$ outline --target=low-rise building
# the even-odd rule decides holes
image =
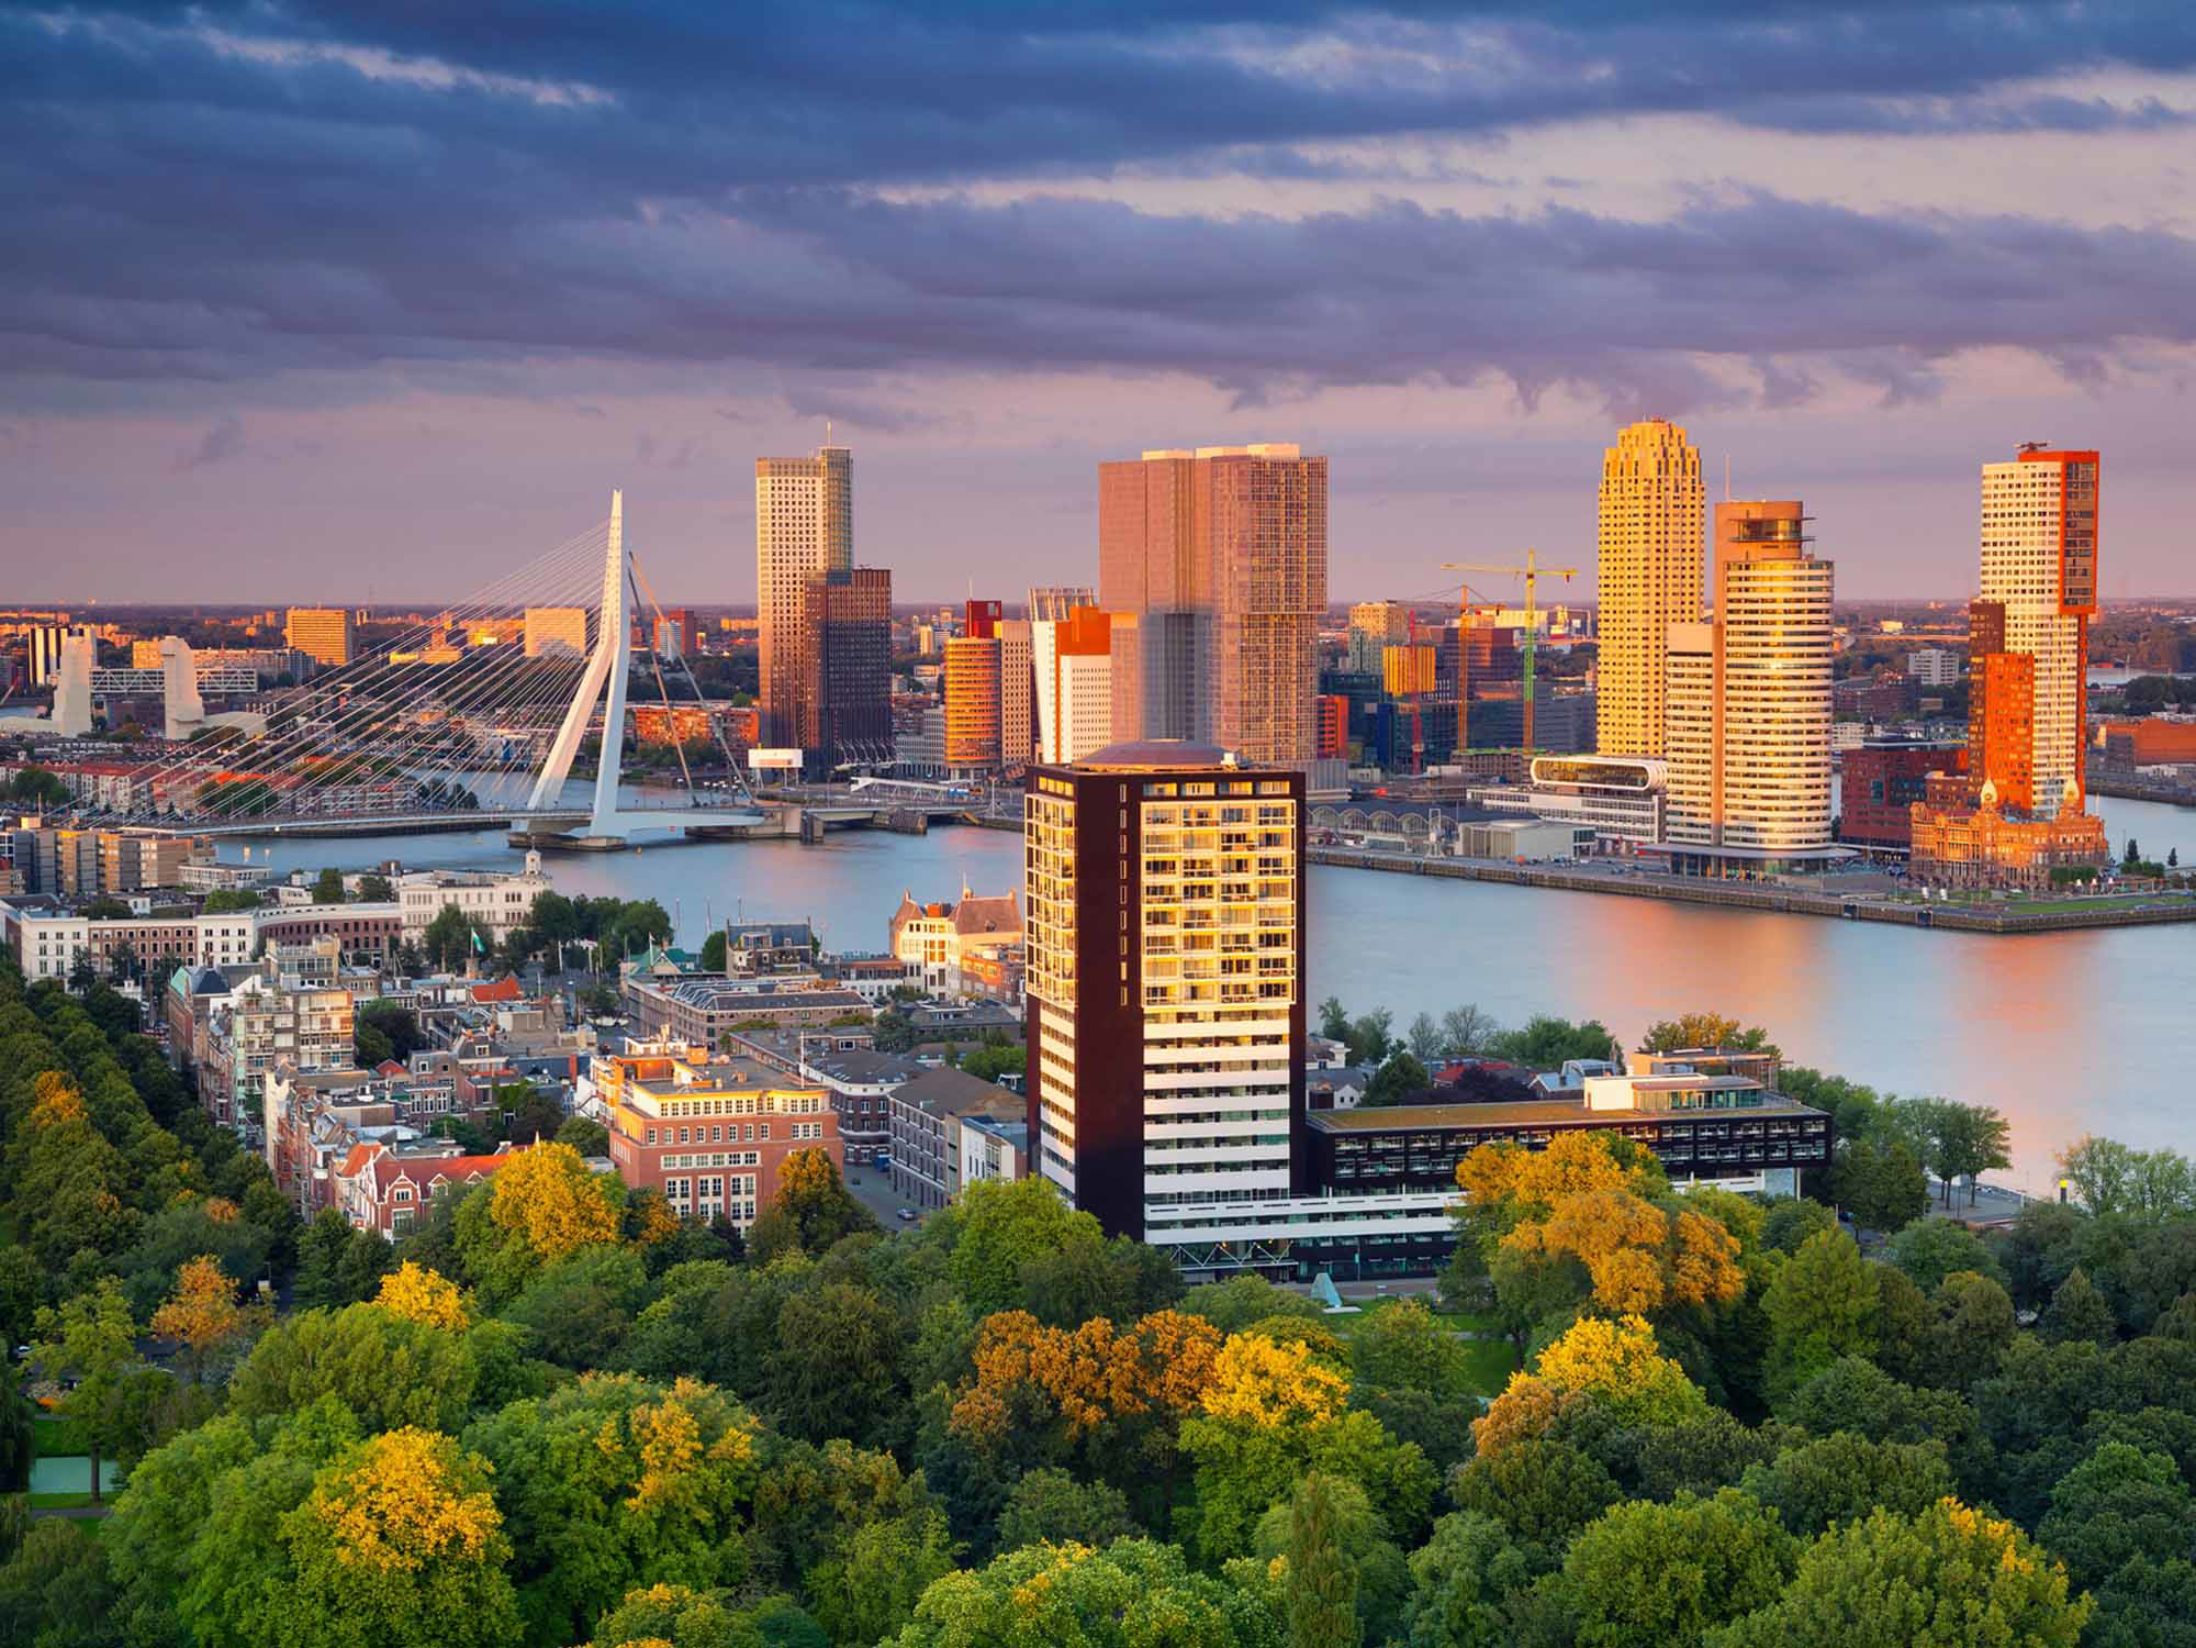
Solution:
[[[891,1136],[891,1095],[927,1068],[913,1057],[879,1052],[869,1045],[867,1032],[844,1036],[780,1029],[736,1032],[729,1038],[732,1049],[769,1069],[827,1090],[847,1150],[856,1162],[888,1154]]]
[[[871,1003],[854,989],[828,984],[814,974],[733,978],[708,975],[659,979],[629,973],[621,982],[621,997],[641,1037],[721,1048],[727,1035],[737,1031],[792,1025],[828,1026],[843,1023],[867,1024],[872,1016]]]
[[[1006,974],[997,958],[1021,948],[1023,935],[1018,895],[976,896],[964,887],[959,902],[918,904],[908,891],[889,922],[889,949],[894,956],[917,967],[924,990],[948,995],[997,993],[992,987]],[[976,965],[985,958],[991,958],[991,966]]]
[[[710,1057],[696,1049],[663,1043],[629,1045],[625,1053],[597,1055],[593,1065],[594,1088],[609,1114],[611,1162],[628,1187],[657,1189],[677,1213],[702,1219],[723,1218],[744,1230],[775,1197],[785,1161],[797,1150],[820,1150],[843,1169],[844,1154],[830,1098],[820,1087],[783,1082],[756,1060]]]
[[[317,986],[260,973],[239,983],[228,996],[213,1003],[203,1043],[203,1061],[197,1069],[201,1102],[215,1121],[251,1133],[264,1135],[269,1077],[279,1067],[303,1073],[352,1067],[354,1006],[351,994],[337,986]]]
[[[1474,786],[1467,792],[1470,803],[1494,811],[1592,827],[1598,845],[1606,851],[1628,851],[1660,843],[1666,838],[1667,763],[1659,759],[1584,755],[1543,755],[1532,758],[1528,783]]]
[[[539,852],[528,851],[521,874],[427,870],[404,871],[394,880],[404,939],[417,942],[444,908],[454,906],[499,942],[530,920],[535,899],[551,885],[542,870]]]
[[[333,1203],[355,1228],[374,1231],[392,1240],[407,1234],[425,1214],[436,1195],[447,1187],[465,1187],[486,1181],[517,1153],[510,1150],[484,1155],[462,1155],[444,1141],[423,1141],[419,1146],[402,1148],[379,1140],[357,1143],[332,1172]]]
[[[923,1211],[942,1207],[959,1198],[971,1154],[984,1169],[978,1177],[1015,1178],[1026,1155],[1026,1099],[950,1066],[923,1072],[897,1086],[889,1095],[890,1181],[896,1195]],[[1006,1134],[979,1132],[964,1138],[964,1124],[973,1120],[1021,1128],[1019,1147]]]

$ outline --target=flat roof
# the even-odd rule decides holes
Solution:
[[[1406,1105],[1308,1111],[1308,1124],[1329,1133],[1357,1133],[1409,1129],[1562,1126],[1613,1127],[1630,1120],[1651,1121],[1740,1116],[1828,1116],[1823,1112],[1782,1095],[1765,1093],[1761,1103],[1735,1107],[1676,1110],[1591,1110],[1574,1098],[1553,1098],[1540,1100]]]

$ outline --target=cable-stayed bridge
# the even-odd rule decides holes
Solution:
[[[268,709],[262,729],[215,727],[122,775],[109,816],[190,833],[366,833],[479,821],[606,846],[656,835],[752,831],[772,818],[743,782],[736,754],[711,720],[726,779],[706,787],[696,781],[677,737],[677,707],[696,707],[702,695],[682,657],[664,659],[652,643],[642,650],[648,679],[633,687],[635,615],[661,615],[624,540],[621,493],[613,493],[608,519],[343,667],[325,671]],[[627,711],[660,702],[677,757],[678,782],[628,787],[621,765]],[[572,777],[591,746],[593,778]],[[673,697],[671,680],[682,673],[689,693]]]

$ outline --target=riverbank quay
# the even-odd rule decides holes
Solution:
[[[1353,848],[1311,847],[1306,858],[1316,865],[1713,906],[1976,933],[2020,934],[2196,922],[2196,896],[2164,894],[2127,899],[2011,900],[2002,905],[1921,903],[1870,895],[1813,893],[1791,887],[1607,872],[1473,860],[1369,852]]]

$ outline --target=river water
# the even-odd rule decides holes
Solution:
[[[1312,999],[1336,994],[1356,1012],[1385,1005],[1402,1025],[1415,1014],[1473,1002],[1508,1025],[1539,1012],[1600,1019],[1630,1044],[1651,1020],[1711,1008],[1766,1027],[1789,1058],[1902,1094],[1936,1094],[1998,1106],[2013,1123],[2016,1183],[2041,1193],[2051,1185],[2053,1153],[2085,1132],[2196,1153],[2196,925],[2015,936],[1977,935],[1316,867],[1309,888]],[[810,919],[831,950],[879,951],[902,890],[926,900],[1019,887],[1020,839],[1012,833],[950,826],[919,837],[864,831],[836,833],[821,847],[792,842],[687,844],[613,854],[552,856],[547,867],[559,891],[660,899],[687,945],[726,919]],[[518,860],[500,832],[275,842],[252,850],[280,871],[333,864],[356,870],[395,857],[412,866],[512,868]],[[2133,833],[2148,856],[2196,861],[2196,810],[2100,799],[2116,849]]]

